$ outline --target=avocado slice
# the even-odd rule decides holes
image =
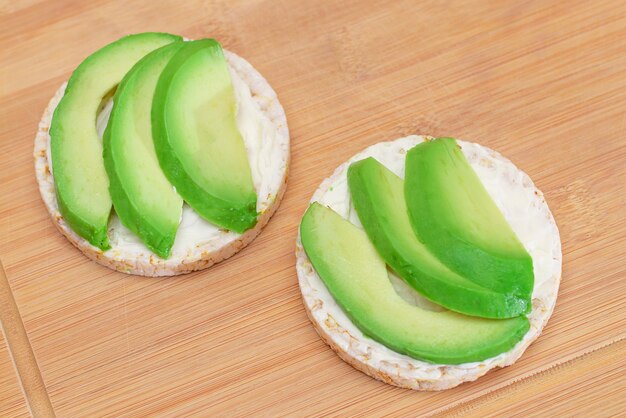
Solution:
[[[151,115],[152,100],[158,79],[163,69],[170,59],[185,44],[179,40],[153,51],[139,61],[126,75],[118,87],[114,99],[114,105],[103,137],[104,161],[110,183],[109,189],[115,211],[123,225],[140,237],[147,247],[162,258],[169,258],[182,214],[183,202],[165,176],[160,168],[152,138]]]
[[[312,203],[304,215],[300,228],[302,244],[316,271],[334,298],[355,325],[367,336],[395,351],[423,361],[444,364],[458,364],[483,360],[507,351],[523,338],[530,326],[525,316],[508,319],[490,319],[466,316],[452,311],[431,311],[409,304],[396,293],[389,279],[385,264],[364,232],[331,210],[317,203]]]
[[[227,64],[219,43],[211,38],[186,43],[172,58],[164,69],[157,83],[152,109],[152,126],[154,143],[161,168],[182,198],[197,212],[208,221],[221,227],[241,233],[255,225],[257,220],[256,195],[244,143],[236,123],[236,102]]]
[[[110,249],[107,233],[107,225],[111,207],[111,199],[108,189],[109,184],[102,157],[102,145],[96,129],[96,117],[103,98],[115,88],[129,69],[146,54],[164,45],[182,39],[178,36],[162,33],[143,33],[124,37],[98,50],[83,61],[73,73],[68,82],[65,92],[54,113],[50,129],[52,162],[57,197],[60,211],[71,228],[79,235],[103,250]]]
[[[414,289],[430,300],[451,310],[469,315],[491,318],[508,318],[517,316],[525,312],[527,307],[526,302],[514,295],[500,293],[481,286],[455,273],[439,261],[417,238],[412,229],[406,207],[403,180],[372,157],[351,164],[348,170],[349,187],[355,209],[364,228],[375,248],[389,266]]]
[[[531,310],[531,298],[534,282],[532,259],[511,228],[453,138],[439,138],[416,146],[406,154],[405,195],[410,220],[414,231],[422,242],[445,264],[458,273],[480,285],[498,292],[516,295],[526,303],[523,313]]]

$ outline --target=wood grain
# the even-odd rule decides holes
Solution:
[[[2,333],[0,333],[0,416],[5,417],[27,417],[29,414],[24,397],[23,397],[19,382],[13,366],[7,346]]]
[[[608,353],[625,336],[626,288],[626,230],[624,194],[626,153],[626,16],[620,0],[546,2],[484,1],[259,1],[31,0],[0,3],[0,256],[57,416],[130,415],[417,415],[464,408],[502,390],[519,402],[528,397],[527,413],[567,413],[569,406],[559,401],[559,392],[603,401],[606,410],[626,413],[619,394],[611,387],[625,384],[617,361],[574,360],[589,352]],[[482,143],[503,153],[530,175],[545,194],[561,231],[564,256],[563,280],[555,313],[543,335],[514,366],[493,372],[474,383],[440,393],[418,393],[387,386],[352,369],[323,344],[306,319],[298,289],[293,256],[297,225],[313,190],[337,165],[369,144],[411,133],[453,136]],[[31,153],[36,126],[50,95],[87,54],[124,34],[148,30],[168,31],[196,38],[211,36],[250,61],[272,84],[286,110],[292,138],[292,166],[287,193],[276,215],[259,237],[238,255],[206,271],[166,280],[125,276],[92,263],[70,245],[53,227],[37,192]],[[540,373],[549,369],[566,371],[562,381]],[[595,383],[607,378],[610,388]]]
[[[626,391],[626,381],[623,377],[626,373],[626,341],[622,340],[603,349],[587,354],[494,392],[474,402],[463,404],[442,414],[448,417],[482,417],[505,416],[509,417],[550,416],[619,416],[626,408],[626,400],[622,396]],[[606,401],[614,398],[613,402]]]
[[[15,371],[25,399],[17,398],[24,401],[29,411],[34,417],[54,417],[53,409],[34,354],[18,308],[13,297],[11,288],[5,274],[0,262],[0,302],[0,327]]]

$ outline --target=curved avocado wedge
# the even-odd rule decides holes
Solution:
[[[110,248],[107,233],[108,220],[111,209],[111,200],[108,189],[109,184],[102,157],[102,146],[96,127],[96,119],[98,110],[104,97],[114,89],[129,69],[145,55],[151,51],[181,38],[173,35],[162,33],[143,33],[125,37],[102,48],[84,60],[73,73],[68,82],[65,92],[54,113],[50,129],[52,162],[56,191],[60,212],[73,230],[92,244],[104,250]]]
[[[497,320],[466,316],[450,311],[431,311],[409,304],[396,293],[389,279],[385,264],[364,232],[331,210],[317,203],[313,203],[304,215],[300,228],[302,244],[316,271],[334,298],[357,327],[367,336],[395,351],[423,361],[444,364],[458,364],[483,360],[507,351],[520,341],[529,328],[528,320],[522,316],[510,319]]]
[[[160,168],[152,138],[151,115],[152,100],[158,79],[164,67],[184,43],[180,41],[169,44],[150,53],[139,61],[125,76],[117,89],[114,99],[114,105],[103,137],[104,157],[105,166],[110,182],[109,190],[116,213],[123,224],[141,238],[148,248],[161,257],[166,259],[170,255],[182,213],[183,202],[165,176]]]
[[[527,302],[526,313],[531,309],[531,298],[534,282],[532,259],[523,246],[490,196],[479,178],[469,164],[455,140],[451,138],[441,138],[417,145],[408,152],[406,159],[405,196],[411,225],[421,241],[445,264],[453,270],[480,285],[495,291],[516,295]]]
[[[244,143],[236,123],[236,102],[227,64],[220,45],[212,38],[186,43],[172,58],[166,66],[157,83],[152,109],[152,126],[154,143],[161,168],[180,196],[197,212],[207,220],[221,227],[241,233],[255,225],[257,220],[256,195]]]
[[[481,286],[453,272],[443,264],[418,240],[411,227],[404,196],[404,184],[402,180],[378,161],[371,157],[352,164],[348,170],[348,179],[350,192],[357,214],[371,242],[388,265],[413,288],[428,299],[447,308],[464,314],[489,318],[510,318],[526,312],[528,302],[514,295],[500,293]]]

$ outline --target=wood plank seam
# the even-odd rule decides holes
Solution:
[[[466,416],[488,403],[496,400],[508,395],[517,390],[520,386],[535,382],[540,379],[557,373],[568,367],[578,364],[590,357],[606,350],[611,350],[621,354],[625,347],[626,335],[621,335],[616,339],[600,346],[593,347],[589,350],[562,362],[557,362],[542,370],[534,371],[521,376],[479,396],[446,406],[427,415],[430,417],[446,417],[448,418]]]
[[[21,317],[1,262],[0,263],[0,323],[7,345],[8,350],[27,406],[32,417],[51,417],[55,416],[49,396],[44,384],[42,376],[29,340]]]

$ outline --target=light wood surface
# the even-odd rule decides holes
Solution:
[[[623,395],[626,391],[626,381],[623,377],[626,373],[626,340],[622,340],[601,350],[597,350],[500,389],[478,399],[474,402],[463,403],[439,415],[452,418],[464,416],[481,417],[505,416],[514,417],[578,416],[583,417],[610,416],[617,417],[624,413],[626,402]]]
[[[510,414],[516,405],[526,414],[566,415],[575,412],[567,399],[580,398],[578,405],[600,405],[594,416],[625,413],[623,359],[626,303],[625,267],[626,57],[626,16],[622,1],[519,2],[515,1],[268,1],[0,0],[0,256],[56,416],[147,415],[416,415],[440,413]],[[475,382],[441,393],[410,392],[377,382],[343,363],[317,336],[303,311],[294,266],[294,244],[298,222],[314,189],[339,164],[365,146],[411,133],[452,136],[481,143],[501,152],[530,175],[544,193],[560,228],[564,255],[563,278],[556,310],[543,335],[514,366],[492,372]],[[125,34],[148,30],[168,31],[195,38],[216,37],[227,48],[248,59],[272,83],[286,111],[292,137],[292,164],[287,193],[274,219],[248,248],[229,260],[206,271],[166,280],[125,276],[92,263],[70,245],[52,226],[36,188],[31,151],[37,124],[49,97],[82,59],[97,48]],[[11,396],[11,385],[1,385],[0,400]],[[0,357],[2,377],[9,370]]]
[[[2,334],[0,334],[0,416],[5,417],[24,417],[28,416],[28,410],[20,386],[17,376],[15,372],[6,343]]]
[[[0,325],[6,346],[7,353],[10,357],[16,373],[13,377],[18,379],[18,383],[22,390],[24,397],[17,397],[19,401],[23,401],[32,415],[38,417],[47,417],[54,416],[53,409],[35,357],[19,311],[3,268],[0,262],[0,320]],[[9,385],[10,389],[16,385]],[[12,390],[11,394],[16,391]]]

